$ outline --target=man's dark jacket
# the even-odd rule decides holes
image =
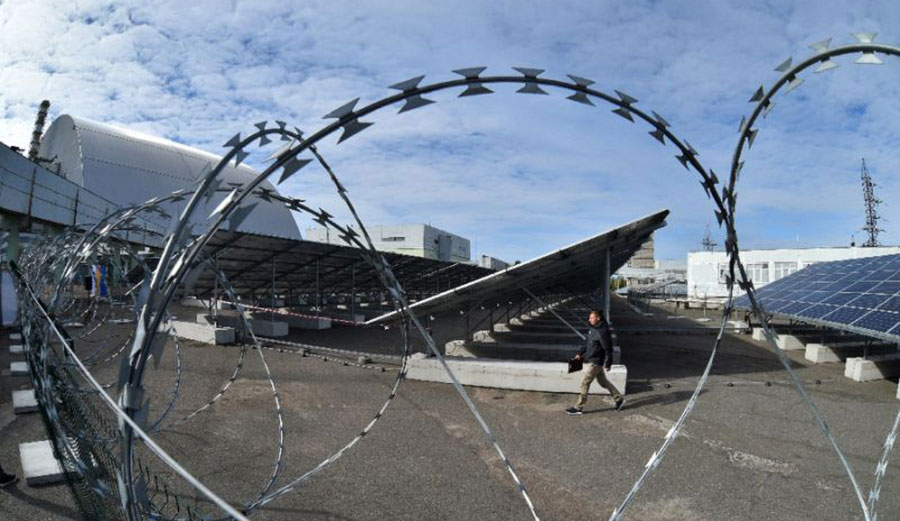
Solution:
[[[613,346],[608,324],[605,320],[594,326],[590,327],[585,345],[579,351],[585,361],[603,366],[608,369],[610,368],[613,360]]]

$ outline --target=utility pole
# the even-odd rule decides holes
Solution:
[[[876,198],[874,192],[875,185],[872,180],[867,169],[864,158],[862,158],[861,175],[861,179],[866,210],[866,223],[863,229],[868,235],[866,242],[861,246],[866,247],[873,247],[880,246],[878,239],[878,233],[884,230],[878,228],[878,221],[880,217],[877,212],[877,207],[882,201]]]

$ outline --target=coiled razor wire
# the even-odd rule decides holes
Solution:
[[[856,63],[881,63],[876,54],[900,55],[900,48],[873,43],[874,34],[857,33],[858,43],[829,49],[830,40],[813,45],[816,54],[793,67],[790,59],[775,68],[784,75],[767,91],[760,88],[749,101],[757,103],[749,118],[743,118],[727,185],[718,190],[719,178],[699,162],[695,148],[673,134],[667,121],[655,112],[646,113],[635,106],[638,100],[618,90],[613,96],[592,88],[593,80],[568,74],[571,82],[541,77],[543,70],[517,67],[515,76],[483,76],[484,66],[453,71],[462,78],[421,86],[423,75],[391,86],[399,92],[356,110],[357,98],[324,116],[335,121],[305,138],[299,129],[289,130],[282,120],[271,128],[266,121],[255,124],[257,130],[242,140],[239,133],[225,144],[228,151],[218,165],[206,172],[194,187],[122,212],[118,223],[99,223],[76,243],[73,236],[32,245],[59,248],[71,253],[60,277],[52,278],[61,266],[53,261],[54,269],[41,271],[49,259],[28,258],[21,282],[31,299],[23,332],[30,343],[48,339],[51,331],[62,348],[118,418],[120,449],[118,483],[123,516],[134,521],[144,514],[167,519],[161,512],[169,506],[169,488],[156,484],[150,499],[146,488],[152,472],[134,455],[134,439],[140,439],[167,465],[230,516],[239,519],[286,494],[343,456],[373,428],[389,406],[406,374],[409,349],[408,327],[416,327],[503,463],[535,520],[540,519],[526,488],[493,433],[439,351],[430,335],[410,308],[406,295],[386,259],[377,252],[342,183],[314,147],[320,140],[341,130],[340,143],[372,125],[360,118],[403,101],[400,114],[435,102],[423,96],[447,89],[464,88],[461,97],[493,93],[486,85],[503,83],[520,84],[519,93],[548,94],[543,87],[571,92],[567,99],[593,107],[598,100],[613,105],[612,112],[631,122],[642,121],[650,126],[648,134],[665,146],[667,138],[677,149],[676,159],[688,170],[700,175],[700,184],[714,204],[717,221],[727,231],[726,250],[729,255],[728,294],[719,331],[700,379],[685,408],[609,520],[620,519],[681,431],[706,382],[722,340],[733,302],[735,281],[745,292],[770,344],[838,456],[856,493],[865,520],[874,521],[883,475],[900,426],[900,411],[886,440],[868,503],[864,499],[853,472],[837,441],[778,346],[740,258],[735,225],[736,184],[745,162],[741,161],[744,146],[750,149],[759,130],[751,128],[760,115],[766,116],[773,106],[772,97],[785,85],[788,92],[803,83],[797,74],[818,63],[817,73],[837,67],[831,58],[845,54],[862,54]],[[261,349],[260,358],[271,385],[279,423],[280,438],[274,471],[262,491],[240,513],[203,486],[157,446],[141,425],[140,415],[148,408],[143,398],[143,378],[148,359],[161,354],[162,344],[154,341],[174,295],[206,261],[203,252],[214,233],[226,225],[232,231],[238,227],[257,204],[247,198],[283,203],[289,210],[310,215],[320,224],[337,231],[344,241],[359,248],[364,259],[372,265],[401,316],[404,347],[400,369],[386,401],[359,434],[317,466],[271,491],[278,479],[284,452],[284,432],[279,395]],[[71,341],[51,312],[74,305],[62,297],[60,280],[71,280],[76,266],[96,253],[99,238],[109,238],[143,211],[164,213],[160,204],[188,199],[178,218],[171,216],[171,227],[161,236],[164,246],[158,265],[133,294],[137,319],[129,353],[123,357],[118,385],[119,399],[115,403],[87,370],[70,345]],[[299,155],[308,150],[323,167],[354,219],[356,227],[341,225],[327,211],[306,206],[302,200],[285,197],[259,185],[278,171],[281,184],[313,160]],[[253,143],[263,146],[272,142],[273,135],[288,143],[268,157],[271,164],[251,181],[233,186],[211,215],[207,230],[195,235],[190,222],[200,203],[223,189],[219,174],[229,162],[237,165],[245,160]],[[223,284],[255,346],[261,347],[232,288]],[[41,348],[31,363],[36,378],[49,373],[47,348]],[[35,385],[46,415],[53,416],[53,387]],[[211,402],[175,423],[187,420],[206,409],[228,389],[244,362],[243,349],[236,370]],[[50,306],[45,306],[31,288],[55,287]],[[112,494],[95,480],[98,498]],[[81,313],[92,313],[88,322],[96,321],[94,303]],[[40,332],[34,329],[39,314],[46,321]],[[167,501],[161,506],[154,499],[163,491]]]
[[[787,94],[801,85],[805,80],[797,75],[815,65],[814,74],[836,69],[838,65],[832,58],[848,54],[858,54],[857,64],[879,65],[883,63],[877,54],[900,56],[900,47],[873,43],[877,33],[860,32],[853,34],[856,43],[830,48],[831,38],[816,43],[810,46],[815,51],[814,55],[793,66],[791,57],[775,67],[775,71],[783,73],[767,91],[761,85],[749,100],[756,105],[749,117],[742,118],[739,130],[739,139],[732,158],[729,185],[723,192],[723,198],[728,202],[728,211],[719,222],[725,221],[728,237],[725,247],[731,257],[728,281],[730,287],[734,285],[736,268],[739,276],[738,286],[747,293],[754,314],[763,329],[766,338],[798,391],[810,409],[816,422],[829,440],[845,471],[856,495],[864,518],[868,521],[875,521],[881,481],[887,466],[879,464],[875,472],[876,477],[867,503],[853,471],[833,433],[792,368],[789,359],[777,344],[774,333],[767,320],[764,307],[757,299],[753,284],[739,258],[735,225],[736,208],[736,195],[735,187],[746,162],[741,159],[745,148],[750,149],[759,131],[753,127],[761,114],[765,118],[774,106],[773,97],[784,87]],[[885,443],[881,461],[886,461],[896,439],[900,410]],[[733,293],[730,291],[726,309],[731,310]]]

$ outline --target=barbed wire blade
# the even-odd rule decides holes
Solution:
[[[764,90],[762,86],[760,86],[750,99],[748,101],[752,103],[757,102],[763,99],[764,95]]]
[[[586,93],[581,92],[577,92],[567,97],[567,99],[580,103],[592,106],[596,106],[589,98]]]
[[[279,185],[293,175],[299,170],[304,167],[312,161],[312,159],[300,158],[293,158],[284,165],[282,174],[277,183]]]
[[[827,51],[833,38],[829,38],[813,43],[808,47],[817,53],[819,53]]]
[[[855,33],[851,33],[852,36],[857,39],[859,43],[868,44],[873,43],[878,33],[876,32],[857,32]]]
[[[241,142],[240,133],[237,133],[224,144],[223,147],[227,148],[229,147],[233,148],[239,146]]]
[[[854,62],[857,64],[864,64],[879,65],[884,64],[882,60],[876,56],[874,52],[865,52]]]
[[[233,201],[237,194],[238,189],[234,189],[221,201],[209,215],[208,218],[211,218],[215,215],[220,213]]]
[[[801,78],[797,77],[791,79],[785,93],[789,93],[804,83],[805,80]]]
[[[835,62],[829,59],[822,62],[814,71],[814,73],[819,73],[831,70],[837,68],[839,65]]]
[[[357,97],[325,115],[322,119],[342,119],[352,114],[354,109],[360,98]]]
[[[781,73],[787,72],[790,68],[792,64],[792,58],[790,57],[777,66],[774,70],[778,72],[783,72]]]
[[[548,95],[548,93],[542,89],[540,87],[538,84],[531,82],[526,82],[526,84],[515,92],[520,93],[533,94],[544,95]]]
[[[416,90],[419,83],[424,79],[425,75],[421,75],[416,77],[393,84],[389,88],[403,91],[404,92]]]
[[[373,125],[371,122],[362,122],[357,119],[352,119],[343,126],[343,132],[338,141],[339,144],[365,129]]]
[[[486,87],[480,83],[472,83],[468,84],[466,90],[460,93],[458,97],[462,97],[478,95],[490,94],[494,92],[494,91]]]
[[[401,113],[435,103],[435,101],[428,99],[424,98],[420,95],[415,95],[406,99],[404,105],[398,112],[398,114]]]
[[[612,110],[612,112],[634,123],[634,119],[633,119],[629,110],[623,107],[619,107],[619,108]]]

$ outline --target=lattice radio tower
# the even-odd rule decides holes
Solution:
[[[701,243],[704,251],[713,251],[718,244],[712,239],[709,226],[708,224],[706,227],[706,232],[704,237]]]
[[[880,218],[877,211],[877,207],[882,201],[876,198],[874,192],[875,185],[870,176],[863,157],[861,169],[861,179],[866,209],[866,224],[862,229],[868,233],[868,238],[862,247],[871,247],[880,246],[878,239],[878,233],[884,230],[878,228],[878,221]]]

